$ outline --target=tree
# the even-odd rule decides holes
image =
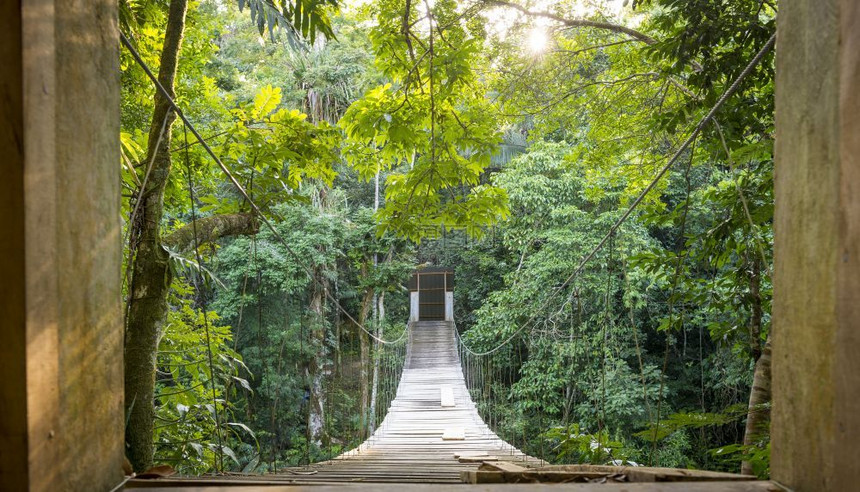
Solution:
[[[527,19],[541,17],[560,27],[553,31],[553,49],[537,59],[519,55],[512,41],[499,41],[497,51],[503,76],[494,84],[508,113],[518,114],[530,121],[532,138],[565,138],[578,144],[570,158],[586,163],[598,173],[616,173],[626,176],[631,193],[643,188],[674,143],[706,112],[774,33],[775,7],[772,2],[707,0],[696,1],[656,0],[633,3],[642,23],[635,33],[608,22],[598,10],[589,20],[565,16],[563,5],[550,12],[532,11],[511,2],[483,2],[523,12]],[[770,53],[743,82],[716,119],[718,123],[707,128],[697,143],[696,165],[712,166],[716,171],[697,171],[691,199],[668,195],[671,177],[658,185],[646,203],[647,221],[664,244],[663,251],[643,260],[653,276],[666,264],[679,264],[680,284],[669,296],[680,304],[695,303],[702,308],[672,319],[669,334],[684,338],[705,320],[714,343],[728,342],[736,354],[753,363],[755,381],[748,396],[748,419],[743,448],[765,445],[767,415],[769,356],[763,356],[768,337],[771,256],[772,178],[769,148],[772,137],[773,91],[773,59]],[[696,221],[681,227],[688,210]],[[697,185],[710,190],[699,194]],[[683,235],[683,244],[674,240]],[[751,471],[747,462],[742,470]]]
[[[170,255],[163,245],[162,233],[165,191],[171,176],[172,160],[171,156],[172,130],[176,115],[168,98],[156,89],[144,163],[151,163],[142,182],[146,184],[137,197],[135,221],[130,225],[134,250],[127,311],[125,354],[125,383],[128,456],[135,470],[142,471],[152,466],[153,405],[156,355],[168,309],[167,295],[171,282]],[[170,98],[175,98],[175,81],[185,28],[188,5],[187,0],[172,0],[169,4],[163,44],[160,56],[158,79]],[[309,15],[291,17],[296,21],[288,24],[304,35],[314,38],[317,30],[328,31],[327,7],[333,4],[300,1],[288,6],[286,14],[305,11]],[[275,10],[260,9],[263,2],[252,1],[249,5],[257,19],[270,19],[270,29],[275,25]],[[260,12],[268,12],[265,18]]]
[[[767,57],[695,143],[574,278],[568,278],[634,198],[772,32],[774,5],[756,0],[638,1],[619,16],[598,8],[581,15],[564,1],[542,10],[512,1],[384,0],[344,18],[328,18],[330,2],[303,1],[278,7],[266,0],[244,0],[252,23],[203,3],[177,29],[172,4],[163,24],[152,4],[131,4],[123,25],[136,27],[143,58],[163,71],[165,85],[187,107],[216,152],[278,232],[268,231],[245,198],[226,182],[196,142],[179,141],[169,106],[157,94],[152,103],[137,94],[150,84],[133,69],[123,72],[124,183],[130,233],[128,341],[130,434],[141,430],[130,447],[136,467],[144,468],[153,430],[145,430],[155,367],[153,347],[162,346],[156,399],[159,437],[181,440],[183,430],[170,422],[197,420],[185,430],[205,452],[189,460],[188,445],[160,445],[157,454],[188,458],[186,470],[203,471],[211,461],[209,407],[243,417],[255,435],[236,425],[230,443],[243,469],[272,469],[333,453],[373,427],[389,385],[379,384],[392,361],[364,330],[383,330],[380,318],[403,319],[409,303],[394,293],[414,263],[412,241],[417,242],[417,261],[457,266],[457,321],[469,346],[490,350],[511,336],[510,342],[479,362],[484,377],[473,387],[478,407],[502,436],[525,441],[523,449],[554,461],[627,459],[664,465],[732,469],[746,456],[744,469],[766,474],[772,236],[772,64]],[[173,360],[172,347],[191,347],[207,325],[213,326],[223,367],[201,370],[190,356]],[[545,28],[551,43],[541,53],[525,50],[523,40],[536,28]],[[319,7],[326,36],[301,50],[301,39],[315,37],[308,9]],[[192,295],[180,266],[218,281]],[[488,19],[494,8],[518,14],[500,35]],[[260,35],[282,32],[295,49],[256,41]],[[201,386],[193,402],[171,395],[173,386]],[[211,270],[185,258],[199,243]],[[379,179],[383,199],[375,214],[371,179]],[[188,180],[194,190],[195,214],[189,214]],[[167,368],[189,363],[187,372]],[[171,166],[181,156],[181,174]]]
[[[365,180],[391,168],[385,184],[385,204],[378,214],[383,229],[413,240],[440,235],[442,228],[464,228],[475,235],[507,214],[503,189],[480,183],[480,177],[501,139],[496,123],[490,116],[494,110],[486,99],[486,88],[475,72],[482,40],[479,26],[463,26],[456,1],[443,1],[432,4],[398,0],[383,2],[375,6],[376,24],[370,33],[379,69],[390,82],[375,88],[350,106],[340,123],[348,138],[344,151],[347,160]]]

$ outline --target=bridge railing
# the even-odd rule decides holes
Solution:
[[[406,361],[408,345],[412,330],[412,322],[406,324],[404,330],[397,339],[385,344],[377,342],[377,347],[374,364],[374,371],[378,373],[375,398],[372,394],[373,408],[373,414],[367,434],[372,435],[377,429],[385,424],[385,418],[392,403],[396,396],[397,390]]]
[[[400,331],[389,325],[388,329],[368,331],[372,348],[366,389],[369,401],[366,413],[362,412],[361,397],[363,380],[356,373],[352,377],[353,384],[349,392],[345,392],[343,396],[353,402],[351,411],[341,413],[351,416],[352,422],[348,425],[342,425],[339,429],[343,435],[334,437],[342,443],[343,455],[348,456],[362,452],[374,439],[374,433],[384,430],[387,425],[386,416],[396,396],[397,390],[406,361],[407,351],[411,330],[411,323],[406,323]],[[354,372],[361,373],[360,360]],[[338,457],[336,453],[328,458]]]
[[[465,383],[479,416],[493,433],[511,446],[512,450],[517,449],[533,457],[546,460],[548,455],[543,438],[535,439],[532,429],[526,428],[525,422],[532,422],[534,428],[544,429],[542,414],[524,402],[514,402],[511,389],[520,376],[519,371],[522,366],[523,358],[521,339],[512,340],[500,349],[489,352],[476,352],[463,339],[455,323],[454,328],[459,359]],[[510,364],[511,359],[519,362]]]

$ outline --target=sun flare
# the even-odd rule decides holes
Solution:
[[[534,28],[529,34],[527,40],[527,45],[530,52],[536,54],[544,52],[547,48],[549,44],[549,39],[545,29],[539,28]]]

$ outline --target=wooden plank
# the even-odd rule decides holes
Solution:
[[[621,467],[576,465],[547,467],[536,469],[527,469],[514,465],[508,468],[494,464],[486,463],[474,473],[460,475],[472,483],[588,483],[592,482],[609,483],[701,482],[708,481],[730,482],[735,481],[753,481],[756,477],[726,473],[676,469],[635,467]]]
[[[496,471],[514,473],[522,472],[527,470],[527,468],[521,466],[511,462],[507,461],[501,461],[497,462],[491,463],[486,463],[486,462],[479,467],[479,471]]]
[[[440,399],[441,407],[445,408],[452,407],[456,406],[454,398],[453,388],[449,385],[445,385],[440,388]]]
[[[445,430],[442,435],[442,440],[446,441],[459,440],[465,440],[465,428],[461,427],[452,427]]]
[[[489,454],[485,452],[481,452],[477,453],[456,453],[453,455],[454,459],[458,459],[462,457],[474,457],[489,456]]]
[[[504,477],[501,472],[491,472],[475,470],[470,470],[468,471],[461,472],[460,477],[463,483],[474,484],[487,484],[492,483],[501,484],[506,483]]]
[[[641,482],[697,481],[733,481],[756,480],[755,476],[703,470],[697,470],[651,467],[610,466],[594,465],[556,465],[539,468],[535,471],[593,472],[597,472],[609,474],[627,474],[632,481]]]
[[[484,456],[470,457],[466,456],[464,457],[460,457],[458,461],[461,463],[483,463],[488,462],[499,461],[499,457],[489,456]]]
[[[296,486],[306,485],[313,486],[314,492],[335,492],[343,490],[344,486],[355,492],[403,492],[403,484],[388,482],[371,482],[362,480],[301,482],[283,481],[256,481],[229,479],[213,480],[188,478],[171,480],[132,480],[125,485],[125,489],[145,489],[151,492],[172,492],[178,489],[188,492],[254,492],[294,490],[307,490]],[[622,490],[626,492],[781,492],[785,490],[772,482],[758,481],[744,482],[658,483],[625,484],[618,486],[604,486],[593,484],[560,484],[546,485],[524,484],[480,484],[468,488],[472,492],[532,492],[536,490],[550,492],[562,490],[569,492],[593,492],[605,489],[618,492]],[[434,492],[442,488],[437,484],[416,481],[409,483],[409,492]],[[458,474],[457,478],[458,484],[460,479]]]

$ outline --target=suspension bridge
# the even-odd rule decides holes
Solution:
[[[302,482],[320,482],[357,481],[411,483],[461,483],[461,472],[475,469],[484,461],[509,461],[528,466],[542,464],[541,460],[530,457],[498,437],[480,417],[467,388],[458,353],[453,321],[418,321],[410,324],[404,367],[398,388],[387,414],[374,434],[358,447],[332,460],[312,465],[309,469],[297,470]]]
[[[396,484],[441,486],[468,483],[511,483],[559,482],[587,486],[583,482],[645,482],[630,490],[745,491],[774,491],[772,482],[752,481],[754,477],[716,472],[636,467],[575,465],[569,466],[548,466],[543,460],[526,454],[498,436],[481,416],[469,390],[470,362],[461,357],[462,347],[453,321],[422,321],[409,323],[405,355],[397,389],[383,420],[373,434],[359,446],[332,459],[302,467],[288,468],[272,474],[129,481],[126,488],[209,490],[247,486],[322,486],[366,484],[374,490]]]
[[[331,459],[301,467],[284,469],[272,474],[161,480],[154,486],[232,486],[244,484],[265,485],[336,485],[348,483],[386,484],[437,484],[480,483],[475,472],[492,473],[491,483],[518,482],[687,482],[676,488],[662,484],[657,487],[632,487],[631,490],[779,490],[771,482],[754,482],[754,477],[717,472],[617,466],[548,466],[543,460],[530,456],[498,436],[480,414],[473,395],[486,398],[487,392],[497,398],[483,370],[491,365],[475,365],[470,356],[478,358],[492,354],[532,328],[537,315],[581,274],[585,267],[605,245],[612,252],[615,236],[622,224],[668,171],[689,148],[726,99],[732,95],[743,78],[758,64],[775,41],[773,36],[671,157],[657,175],[560,286],[555,288],[540,306],[535,307],[531,318],[493,349],[480,353],[473,352],[462,344],[453,321],[453,293],[445,273],[431,272],[442,279],[442,288],[431,288],[441,297],[435,302],[422,303],[418,297],[412,298],[414,315],[407,328],[405,357],[393,359],[399,379],[393,399],[380,398],[387,408],[378,409],[384,417],[371,436],[357,447]],[[181,120],[249,204],[258,218],[314,282],[318,282],[308,267],[261,211],[248,193],[193,126],[123,35],[121,39]],[[377,341],[387,345],[354,319],[324,287],[325,294],[342,314]],[[422,310],[432,305],[439,309],[438,318],[430,320],[418,317],[416,306],[422,304]],[[126,488],[153,487],[144,481],[132,480]],[[194,204],[192,180],[189,167],[189,194]],[[415,290],[420,290],[420,275]],[[492,421],[493,413],[485,413]],[[196,213],[192,206],[192,220]]]

